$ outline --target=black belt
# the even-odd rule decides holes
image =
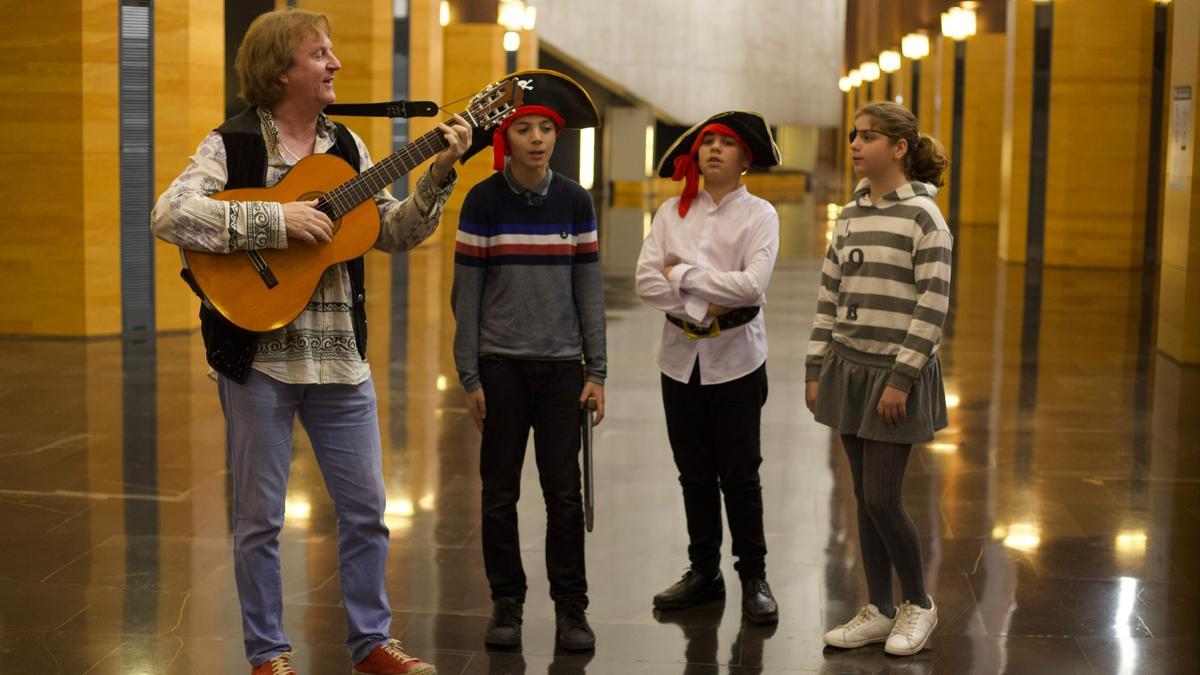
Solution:
[[[685,321],[669,314],[665,315],[668,321],[682,329],[690,339],[702,339],[714,337],[720,334],[722,330],[726,330],[749,323],[760,313],[760,306],[752,307],[738,308],[716,318],[707,326],[700,325]]]

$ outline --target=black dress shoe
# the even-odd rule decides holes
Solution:
[[[592,651],[595,647],[595,635],[587,621],[585,607],[587,602],[571,601],[567,601],[560,603],[556,603],[556,644],[558,648],[568,651]]]
[[[774,624],[778,622],[778,607],[770,588],[765,579],[751,579],[743,582],[743,614],[746,620],[753,624],[760,625]]]
[[[504,647],[508,648],[520,646],[523,616],[523,606],[520,600],[515,598],[499,598],[495,600],[493,615],[487,627],[485,635],[485,644],[495,647]]]
[[[715,577],[708,577],[690,568],[679,581],[654,597],[653,602],[654,607],[661,610],[674,610],[690,608],[700,604],[725,598],[725,588],[723,576],[718,570]]]

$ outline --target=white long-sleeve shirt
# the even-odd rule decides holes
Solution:
[[[730,308],[761,306],[767,301],[765,293],[779,249],[779,219],[773,205],[740,187],[716,204],[706,190],[700,190],[685,218],[678,215],[678,198],[670,199],[659,208],[640,253],[636,276],[636,291],[644,302],[666,313],[689,322],[707,325],[710,304]],[[750,323],[723,331],[713,338],[689,339],[680,327],[664,320],[657,365],[665,375],[679,382],[688,382],[698,358],[701,384],[716,384],[731,381],[751,373],[764,363],[768,354],[764,315],[761,311]],[[662,272],[667,266],[674,266],[668,279]]]

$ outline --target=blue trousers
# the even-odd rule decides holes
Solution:
[[[359,385],[297,385],[283,383],[253,370],[243,385],[222,377],[218,380],[220,399],[226,422],[228,457],[232,475],[235,576],[242,613],[245,648],[249,662],[256,666],[292,648],[283,628],[282,589],[278,536],[283,523],[286,491],[292,456],[292,430],[297,414],[307,434],[336,511],[341,591],[347,618],[347,645],[354,663],[364,659],[376,645],[388,640],[391,617],[385,582],[389,531],[384,521],[385,499],[375,392],[371,379]]]

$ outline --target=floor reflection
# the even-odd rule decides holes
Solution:
[[[481,645],[490,605],[480,549],[477,435],[466,414],[452,365],[448,251],[435,243],[400,258],[373,257],[368,264],[372,329],[370,356],[379,397],[392,545],[389,579],[395,634],[444,673],[1189,673],[1198,672],[1200,521],[1200,369],[1180,366],[1153,351],[1154,277],[1140,272],[1022,268],[996,261],[996,229],[968,227],[959,232],[953,320],[942,355],[951,405],[951,426],[913,454],[905,498],[922,536],[929,586],[940,604],[940,627],[925,652],[912,659],[888,658],[879,645],[849,652],[824,649],[820,634],[865,602],[851,484],[838,439],[802,410],[803,360],[827,230],[826,213],[810,200],[780,203],[782,251],[767,305],[772,393],[763,417],[769,577],[781,605],[781,624],[773,630],[742,625],[736,589],[725,604],[656,617],[649,603],[686,565],[682,505],[663,426],[654,351],[661,319],[635,300],[631,271],[649,222],[649,204],[600,209],[609,316],[609,417],[597,432],[597,527],[587,544],[598,651],[589,657],[556,653],[544,565],[544,511],[532,461],[527,467],[519,515],[530,590],[522,650],[490,653]],[[140,341],[2,340],[0,391],[0,673],[204,673],[245,671],[233,579],[222,420],[197,334]],[[303,673],[345,672],[344,616],[339,603],[333,510],[306,440],[298,433],[281,552],[285,562],[285,617]]]

